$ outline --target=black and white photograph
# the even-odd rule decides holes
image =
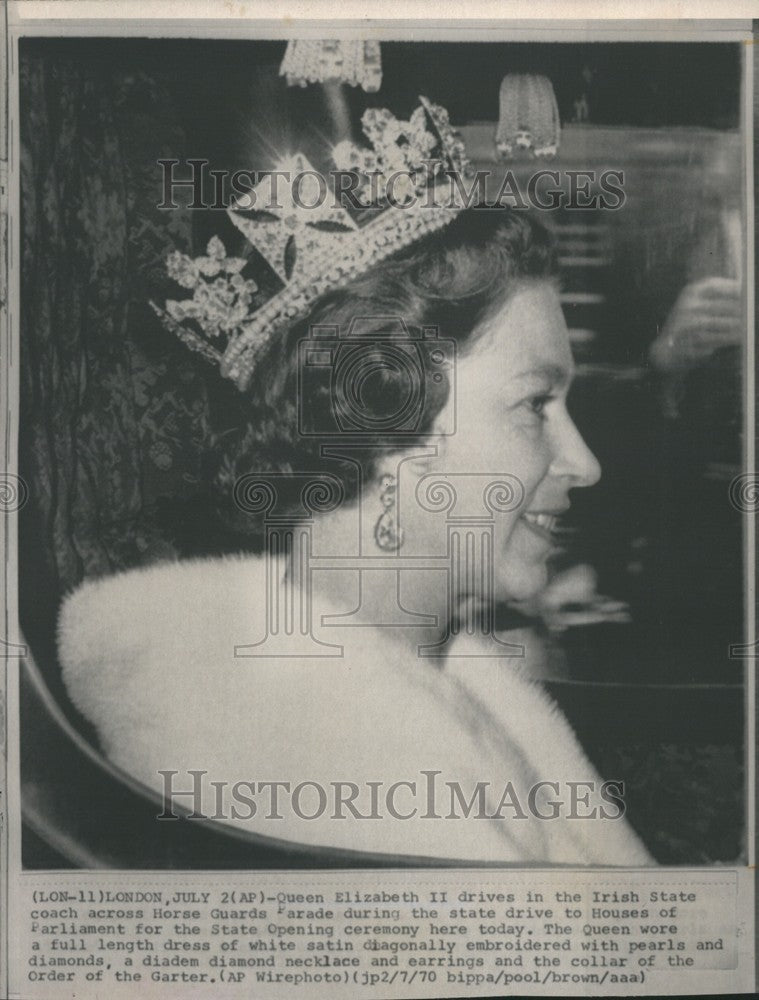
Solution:
[[[478,943],[509,939],[509,923],[539,919],[552,873],[585,871],[595,904],[571,932],[605,942],[609,924],[665,916],[654,900],[675,904],[659,930],[685,956],[675,925],[697,897],[653,890],[732,873],[753,864],[753,514],[753,302],[752,51],[727,21],[655,31],[510,31],[506,21],[473,30],[429,23],[422,28],[243,30],[29,32],[16,40],[17,117],[10,119],[18,205],[10,210],[11,295],[16,288],[17,463],[5,481],[16,532],[18,628],[6,656],[17,677],[21,877],[140,872],[146,899],[169,905],[171,873],[262,873],[300,873],[317,895],[278,901],[327,905],[352,872],[403,873],[393,884],[416,890],[454,870],[480,892],[431,891],[432,903],[483,905],[491,880],[541,871],[537,891],[501,900],[524,908],[481,910]],[[528,949],[495,988],[458,938],[443,972],[415,983],[361,966],[354,996],[498,996],[548,982],[579,994],[578,978],[546,980]],[[644,969],[676,966],[638,928],[622,947],[618,964],[608,995],[647,990]],[[679,963],[734,970],[736,941],[696,925],[701,938]],[[366,962],[392,911],[358,911]],[[30,933],[87,937],[54,908]],[[604,892],[619,871],[647,870],[644,892]],[[323,996],[326,986],[299,989],[256,987],[249,969],[245,988],[263,996]],[[27,974],[29,997],[43,996],[44,958]]]

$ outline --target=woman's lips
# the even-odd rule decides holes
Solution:
[[[542,512],[525,512],[520,518],[531,531],[543,540],[551,544],[555,541],[553,536],[553,532],[558,518],[557,514]]]

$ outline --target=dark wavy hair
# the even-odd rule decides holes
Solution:
[[[355,476],[321,454],[324,437],[302,433],[302,429],[334,426],[334,393],[328,377],[317,381],[304,379],[299,344],[313,335],[314,326],[330,327],[344,334],[355,318],[361,317],[362,369],[373,373],[362,387],[361,401],[367,426],[381,428],[352,446],[371,477],[384,455],[397,449],[401,439],[385,431],[408,397],[408,372],[385,362],[381,344],[390,316],[402,319],[412,339],[423,338],[425,330],[436,328],[439,340],[455,340],[458,357],[470,349],[486,323],[523,282],[557,277],[553,240],[531,213],[505,208],[467,208],[446,227],[428,235],[351,282],[323,295],[307,314],[284,332],[276,332],[259,358],[248,391],[239,395],[240,419],[215,437],[207,465],[208,480],[216,516],[250,547],[262,529],[248,503],[241,503],[240,482],[256,473],[276,473],[279,504],[298,510],[303,480],[297,473],[332,473],[342,482],[346,503],[354,499],[358,486]],[[412,433],[403,438],[406,445],[429,434],[449,395],[450,383],[433,365],[422,365],[418,412]]]

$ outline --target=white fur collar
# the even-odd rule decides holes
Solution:
[[[178,770],[177,787],[188,788],[188,770],[206,770],[208,781],[316,781],[328,788],[332,782],[420,782],[423,770],[440,771],[439,782],[458,781],[469,799],[478,782],[490,782],[497,802],[509,780],[523,804],[534,781],[559,782],[564,800],[569,782],[600,782],[561,711],[513,659],[452,656],[440,667],[391,648],[380,628],[355,629],[356,641],[342,659],[235,658],[234,647],[258,641],[265,633],[265,565],[258,557],[242,556],[156,565],[84,584],[64,601],[59,622],[59,646],[64,679],[73,702],[96,727],[104,749],[113,762],[150,787],[162,791],[161,770]],[[511,810],[500,820],[464,819],[304,820],[290,813],[281,820],[265,818],[266,798],[257,816],[236,821],[253,832],[295,841],[386,852],[509,862],[632,865],[652,862],[625,819],[514,819]],[[215,812],[210,784],[204,809]]]

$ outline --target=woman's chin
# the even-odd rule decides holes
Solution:
[[[496,580],[496,598],[499,603],[507,603],[528,601],[538,596],[546,588],[548,581],[548,571],[546,561],[523,567],[520,571],[513,567],[501,577]]]

